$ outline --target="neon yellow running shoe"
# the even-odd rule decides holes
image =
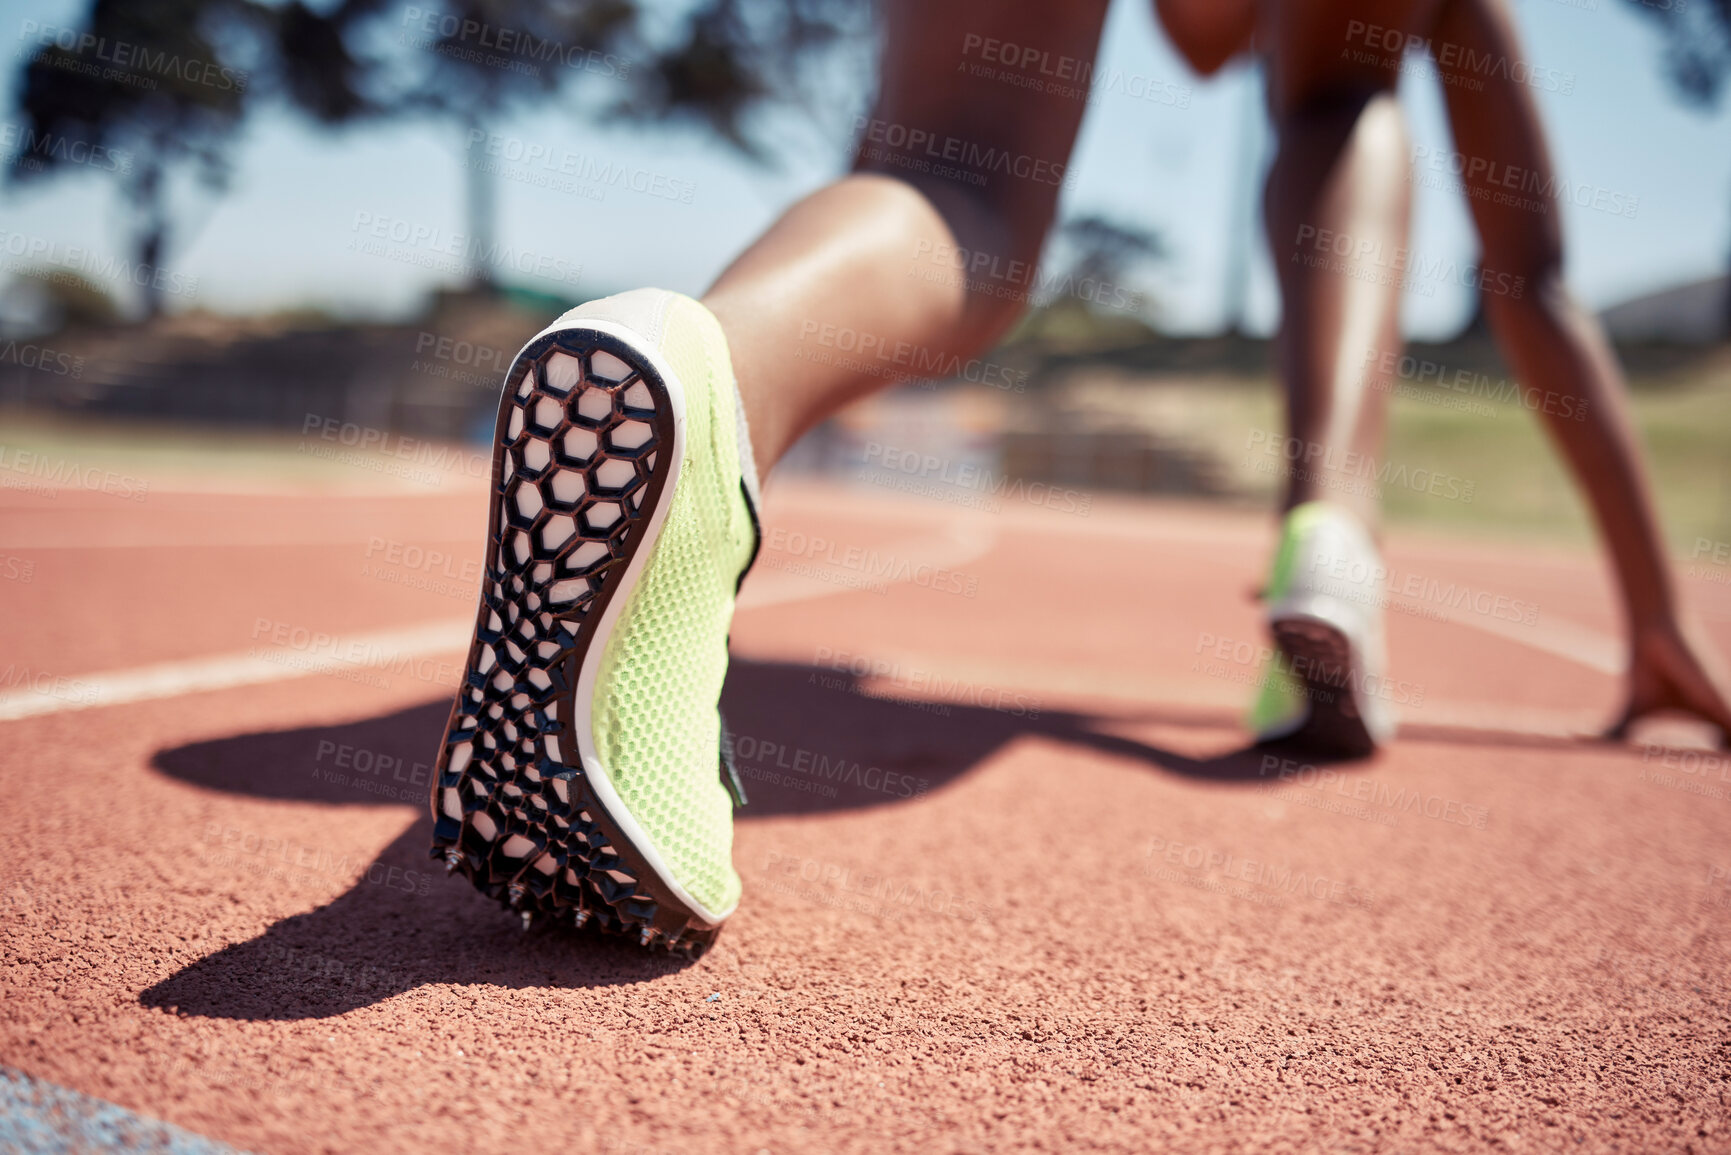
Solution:
[[[715,317],[691,298],[659,290],[638,290],[578,306],[528,343],[507,375],[498,416],[488,548],[477,630],[441,750],[431,803],[435,821],[433,855],[529,921],[536,913],[695,955],[707,948],[739,900],[740,882],[731,862],[732,807],[744,798],[726,758],[717,703],[727,667],[727,638],[736,591],[758,548],[757,477],[724,337]]]
[[[1387,573],[1375,545],[1360,521],[1344,508],[1325,502],[1309,502],[1296,507],[1287,514],[1266,592],[1268,625],[1280,654],[1269,667],[1246,723],[1259,742],[1289,742],[1329,756],[1363,756],[1392,739],[1397,725],[1384,678],[1383,583]]]

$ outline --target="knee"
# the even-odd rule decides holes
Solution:
[[[1549,257],[1538,255],[1533,259],[1521,259],[1493,264],[1487,260],[1474,272],[1475,285],[1482,297],[1488,313],[1518,316],[1540,312],[1548,314],[1558,313],[1572,307],[1563,271],[1561,257],[1559,253]]]
[[[1564,274],[1565,254],[1555,203],[1544,213],[1501,206],[1482,209],[1476,215],[1482,254],[1475,276],[1488,310],[1523,310],[1558,305],[1568,300]]]
[[[856,176],[896,186],[886,192],[884,203],[895,219],[889,223],[899,235],[917,238],[909,255],[916,273],[966,286],[962,343],[970,347],[993,340],[1011,327],[1023,312],[1035,288],[1038,263],[1050,217],[1050,207],[958,187],[949,182],[876,174]]]

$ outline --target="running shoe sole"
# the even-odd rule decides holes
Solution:
[[[1360,711],[1354,688],[1364,672],[1358,667],[1350,640],[1338,627],[1314,618],[1294,616],[1274,619],[1269,625],[1275,641],[1287,659],[1289,671],[1303,683],[1308,712],[1304,723],[1291,733],[1272,741],[1277,744],[1293,743],[1343,756],[1362,757],[1373,753],[1377,745]]]
[[[622,803],[595,756],[589,716],[597,668],[616,624],[657,542],[678,478],[684,450],[684,390],[668,366],[621,327],[593,318],[543,332],[521,351],[506,378],[496,424],[487,561],[476,630],[441,749],[431,804],[435,825],[431,854],[530,924],[536,916],[697,957],[713,943],[720,925],[699,914]]]

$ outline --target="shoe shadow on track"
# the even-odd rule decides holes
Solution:
[[[689,964],[596,936],[536,930],[525,934],[489,900],[444,876],[427,856],[431,824],[424,811],[432,760],[449,708],[439,701],[348,724],[241,735],[160,751],[152,765],[168,776],[217,791],[269,799],[362,805],[414,806],[422,814],[368,865],[353,888],[324,907],[284,919],[256,939],[229,946],[190,965],[139,995],[143,1004],[201,1016],[249,1020],[294,1020],[335,1016],[427,984],[491,985],[515,988],[609,986],[654,980]],[[887,805],[947,786],[1016,738],[1032,736],[1104,750],[1190,778],[1257,781],[1262,753],[1251,748],[1200,761],[1096,729],[1102,720],[1072,713],[1033,711],[1007,698],[998,709],[950,703],[917,703],[867,696],[861,683],[846,675],[801,666],[735,660],[722,703],[750,801],[740,820]],[[318,861],[311,869],[349,875],[361,863]]]

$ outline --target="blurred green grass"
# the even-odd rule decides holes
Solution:
[[[1390,397],[1389,438],[1383,461],[1410,476],[1421,470],[1443,474],[1453,491],[1471,490],[1471,500],[1454,500],[1395,483],[1382,487],[1388,524],[1471,536],[1591,544],[1596,536],[1588,510],[1537,415],[1519,406],[1425,388],[1400,391]],[[1077,372],[1056,387],[1050,403],[1069,420],[1095,427],[1136,427],[1163,441],[1205,454],[1217,465],[1231,500],[1271,505],[1280,489],[1284,461],[1263,451],[1284,433],[1283,404],[1270,375],[1143,373],[1105,368]],[[1698,537],[1731,541],[1731,371],[1706,366],[1681,375],[1633,382],[1629,402],[1656,489],[1665,531],[1675,550],[1688,551]]]
[[[1495,405],[1491,416],[1447,408],[1433,400],[1394,396],[1390,419],[1389,458],[1412,466],[1436,469],[1476,483],[1472,502],[1443,500],[1392,486],[1384,494],[1389,523],[1488,535],[1586,542],[1595,536],[1588,509],[1537,415],[1512,405]],[[1731,541],[1731,378],[1705,373],[1690,381],[1636,382],[1630,392],[1630,406],[1649,467],[1667,537],[1676,551],[1688,550],[1698,537]]]

